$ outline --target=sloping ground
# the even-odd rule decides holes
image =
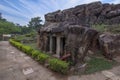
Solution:
[[[53,72],[52,72],[46,68],[42,66],[23,53],[18,50],[10,45],[8,42],[3,41],[1,42],[0,43],[0,80],[120,80],[120,79],[118,79],[120,76],[120,71],[119,73],[120,67],[120,66],[114,68],[108,71],[105,71],[89,75],[78,76],[68,75],[70,76],[57,74]]]

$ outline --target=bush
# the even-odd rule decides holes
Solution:
[[[20,43],[15,41],[12,39],[9,40],[11,44],[19,49],[21,49],[23,45],[23,44]]]
[[[53,58],[55,59],[49,59],[49,65],[51,69],[57,72],[62,72],[60,73],[66,74],[68,70],[69,66],[69,63],[64,62],[66,61],[62,61],[58,59]]]
[[[37,59],[37,56],[41,53],[39,51],[35,50],[33,50],[32,53],[32,58]]]
[[[40,63],[44,64],[49,57],[48,55],[44,54],[39,54],[37,58],[37,59]]]
[[[14,41],[14,39],[11,39],[9,40],[11,44],[21,50],[29,55],[31,55],[32,54],[33,48],[29,47],[31,46],[26,46],[18,42]]]
[[[30,46],[22,46],[22,51],[28,54],[29,55],[31,55],[33,50]]]

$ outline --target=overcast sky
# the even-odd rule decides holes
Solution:
[[[61,10],[76,6],[81,4],[88,3],[96,1],[101,1],[103,3],[112,3],[116,4],[120,3],[120,0],[0,0],[0,13],[2,13],[2,16],[5,18],[9,21],[11,21],[15,23],[20,23],[18,24],[25,25],[29,23],[27,22],[29,22],[31,18],[38,16],[40,16],[44,21],[44,14],[49,13],[47,12],[52,12],[57,10]]]

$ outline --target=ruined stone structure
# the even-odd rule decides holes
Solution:
[[[95,30],[90,27],[93,24],[119,24],[120,22],[120,4],[115,5],[113,4],[103,4],[100,2],[95,2],[93,3],[80,5],[73,8],[68,9],[61,11],[60,10],[55,12],[46,14],[45,17],[45,22],[44,27],[41,28],[38,32],[38,37],[39,35],[38,41],[39,47],[41,50],[49,53],[56,57],[67,60],[70,60],[74,62],[74,64],[77,64],[83,62],[87,54],[92,54],[98,52],[96,51],[101,51],[107,58],[112,59],[114,54],[120,54],[120,34],[114,35],[115,34],[110,34],[100,33],[100,32]]]

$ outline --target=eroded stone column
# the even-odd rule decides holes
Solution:
[[[60,36],[57,36],[57,41],[56,48],[57,46],[56,51],[56,56],[59,57],[60,57]]]
[[[39,49],[41,45],[40,44],[40,35],[37,35],[37,46]]]

